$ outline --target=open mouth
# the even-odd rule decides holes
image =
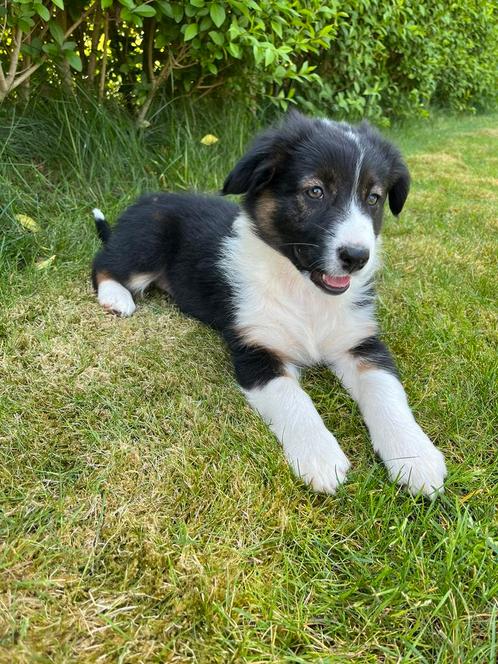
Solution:
[[[344,293],[350,287],[351,278],[349,275],[345,276],[332,276],[320,270],[314,270],[310,273],[310,277],[314,284],[331,294],[338,295]]]

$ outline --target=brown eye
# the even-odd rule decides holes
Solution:
[[[323,198],[324,194],[323,189],[318,186],[309,187],[306,191],[307,196],[315,200]]]
[[[375,206],[380,198],[380,195],[374,193],[370,193],[368,197],[367,198],[367,204],[370,206]]]

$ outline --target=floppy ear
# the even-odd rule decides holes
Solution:
[[[400,159],[395,168],[394,181],[388,192],[390,210],[394,214],[392,215],[398,216],[403,208],[409,192],[410,184],[410,177],[409,172],[405,164]]]
[[[256,140],[248,151],[236,165],[227,177],[223,185],[222,194],[242,194],[250,191],[257,191],[269,183],[273,176],[277,167],[278,157],[275,142],[275,136],[273,132],[268,132],[256,139]]]
[[[246,155],[238,162],[226,179],[221,194],[241,194],[260,190],[271,181],[277,170],[282,167],[294,146],[300,142],[312,128],[313,124],[311,120],[293,109],[285,118],[281,125],[268,130],[256,138]]]
[[[367,121],[362,121],[357,127],[358,131],[365,135],[373,144],[375,149],[379,151],[381,156],[387,161],[388,167],[388,176],[390,184],[388,190],[389,205],[393,215],[398,216],[403,208],[407,198],[410,186],[410,175],[407,167],[402,158],[400,153],[396,147],[382,136],[379,131],[370,125]]]

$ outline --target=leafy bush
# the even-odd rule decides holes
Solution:
[[[24,0],[11,0],[0,8],[0,19],[5,24],[0,45],[0,101],[10,95],[29,96],[32,81],[53,88],[62,87],[69,94],[77,84],[95,91],[99,97],[112,96],[120,99],[136,112],[143,123],[157,92],[169,99],[186,94],[196,97],[211,93],[243,97],[253,109],[266,100],[284,107],[291,103],[335,115],[376,117],[423,114],[432,103],[460,111],[495,105],[497,94],[498,24],[495,0],[470,0],[464,4],[445,0],[394,0],[388,4],[377,0],[258,0]]]
[[[387,3],[370,0],[350,0],[340,4],[344,16],[329,51],[311,62],[319,64],[319,72],[325,85],[316,96],[310,96],[304,91],[313,106],[328,105],[330,113],[352,116],[406,116],[426,113],[431,103],[458,111],[479,109],[496,104],[498,76],[498,20],[495,2],[487,0],[470,0],[464,3],[457,3],[447,0],[397,0]]]

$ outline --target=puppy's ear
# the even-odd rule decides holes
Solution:
[[[410,175],[407,167],[399,155],[398,156],[392,168],[392,184],[389,189],[388,195],[390,208],[393,215],[398,216],[403,208],[409,192],[410,184]]]
[[[280,126],[270,129],[258,136],[246,154],[236,165],[226,179],[222,190],[222,194],[240,194],[259,191],[271,181],[280,168],[284,167],[289,156],[295,147],[313,128],[313,121],[297,111],[290,111]]]
[[[393,215],[398,216],[403,208],[407,198],[410,186],[410,177],[408,169],[398,149],[381,135],[379,131],[370,125],[367,121],[363,121],[357,126],[357,130],[362,134],[367,137],[378,157],[386,163],[388,171],[387,173],[389,182],[388,189],[389,206]]]
[[[275,133],[270,131],[257,138],[249,150],[236,165],[227,177],[223,185],[222,194],[241,194],[251,191],[258,191],[271,181],[276,170],[279,159]]]

